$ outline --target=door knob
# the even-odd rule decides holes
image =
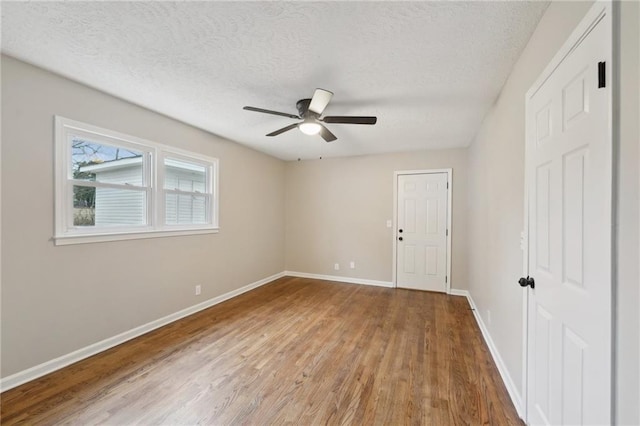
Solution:
[[[404,231],[401,229],[400,228],[398,232],[401,233]]]
[[[530,286],[533,290],[535,287],[535,281],[533,277],[531,277],[527,276],[526,278],[522,277],[518,280],[518,284],[519,283],[521,287],[525,287]]]
[[[403,241],[403,237],[399,237],[398,239],[399,241]]]

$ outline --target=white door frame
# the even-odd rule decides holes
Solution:
[[[608,19],[609,30],[613,32],[612,17],[612,0],[597,0],[564,43],[527,92],[525,98],[525,125],[527,130],[536,124],[532,122],[529,109],[530,102],[533,97],[555,70],[591,30],[603,19]],[[523,290],[522,303],[523,318],[522,325],[522,387],[521,391],[523,420],[527,423],[529,418],[528,404],[528,310],[529,294],[528,290]],[[523,264],[523,276],[529,276],[529,185],[532,179],[531,175],[532,171],[527,159],[530,155],[530,146],[535,142],[530,139],[530,132],[525,131],[525,178],[524,201]],[[607,108],[609,112],[608,127],[609,143],[613,150],[613,107],[615,90],[613,90]],[[606,84],[615,88],[617,84],[613,79],[616,71],[610,71],[615,63],[615,51],[612,43],[611,50],[612,66],[607,69]],[[615,395],[615,375],[612,371],[611,395],[613,399]],[[614,264],[615,246],[611,240],[612,248],[612,268]],[[612,296],[615,295],[616,282],[612,276]],[[615,322],[612,317],[612,336],[615,336]],[[615,401],[611,401],[612,415],[615,410]],[[615,357],[612,357],[612,368],[615,368]],[[612,177],[611,183],[615,188],[615,181]],[[614,206],[613,200],[609,200],[613,210]],[[613,351],[614,340],[612,339],[612,350]],[[612,306],[612,316],[615,311]],[[616,39],[612,36],[612,41]],[[611,216],[615,219],[615,215]]]
[[[393,287],[397,288],[397,236],[398,232],[397,221],[397,211],[398,207],[397,202],[397,194],[398,176],[404,175],[446,173],[448,185],[447,194],[447,228],[448,232],[446,236],[447,245],[446,262],[446,294],[451,294],[451,247],[452,225],[452,191],[453,187],[452,176],[452,168],[444,169],[407,170],[394,172],[393,189],[393,217],[392,240],[393,253],[392,272],[392,281]]]

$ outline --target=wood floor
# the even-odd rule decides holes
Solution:
[[[433,425],[522,424],[502,383],[465,298],[432,293],[285,277],[265,286],[174,323],[37,380],[1,394],[1,424],[173,424],[305,424],[420,424]]]

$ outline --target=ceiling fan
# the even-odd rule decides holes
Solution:
[[[372,125],[376,123],[378,117],[372,116],[329,116],[321,117],[325,109],[333,96],[332,92],[319,88],[315,90],[312,99],[301,99],[296,104],[299,115],[291,114],[270,110],[248,106],[243,107],[244,110],[252,111],[282,116],[294,119],[302,119],[302,122],[292,124],[268,134],[265,136],[272,137],[298,127],[304,134],[311,135],[319,134],[327,142],[332,142],[338,138],[326,128],[322,123],[350,124],[361,124]]]

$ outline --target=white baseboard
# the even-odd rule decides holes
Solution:
[[[451,294],[466,296],[471,307],[472,311],[486,343],[488,347],[502,379],[506,387],[510,397],[521,419],[524,419],[523,403],[520,393],[515,385],[497,348],[491,337],[488,329],[485,325],[473,299],[470,293],[465,290],[455,290],[451,289]]]
[[[252,283],[237,289],[187,308],[114,336],[28,369],[0,379],[0,391],[5,391],[38,378],[99,353],[156,329],[232,298],[268,283],[285,275],[285,273],[281,272]]]
[[[388,281],[382,281],[349,277],[336,276],[332,275],[325,275],[308,273],[291,271],[285,271],[284,275],[288,276],[333,281],[356,284],[368,285],[392,288],[394,287],[392,282]]]
[[[455,296],[462,296],[468,298],[466,299],[470,299],[470,295],[468,291],[467,290],[455,289],[451,288],[453,289],[450,289],[449,294]]]

